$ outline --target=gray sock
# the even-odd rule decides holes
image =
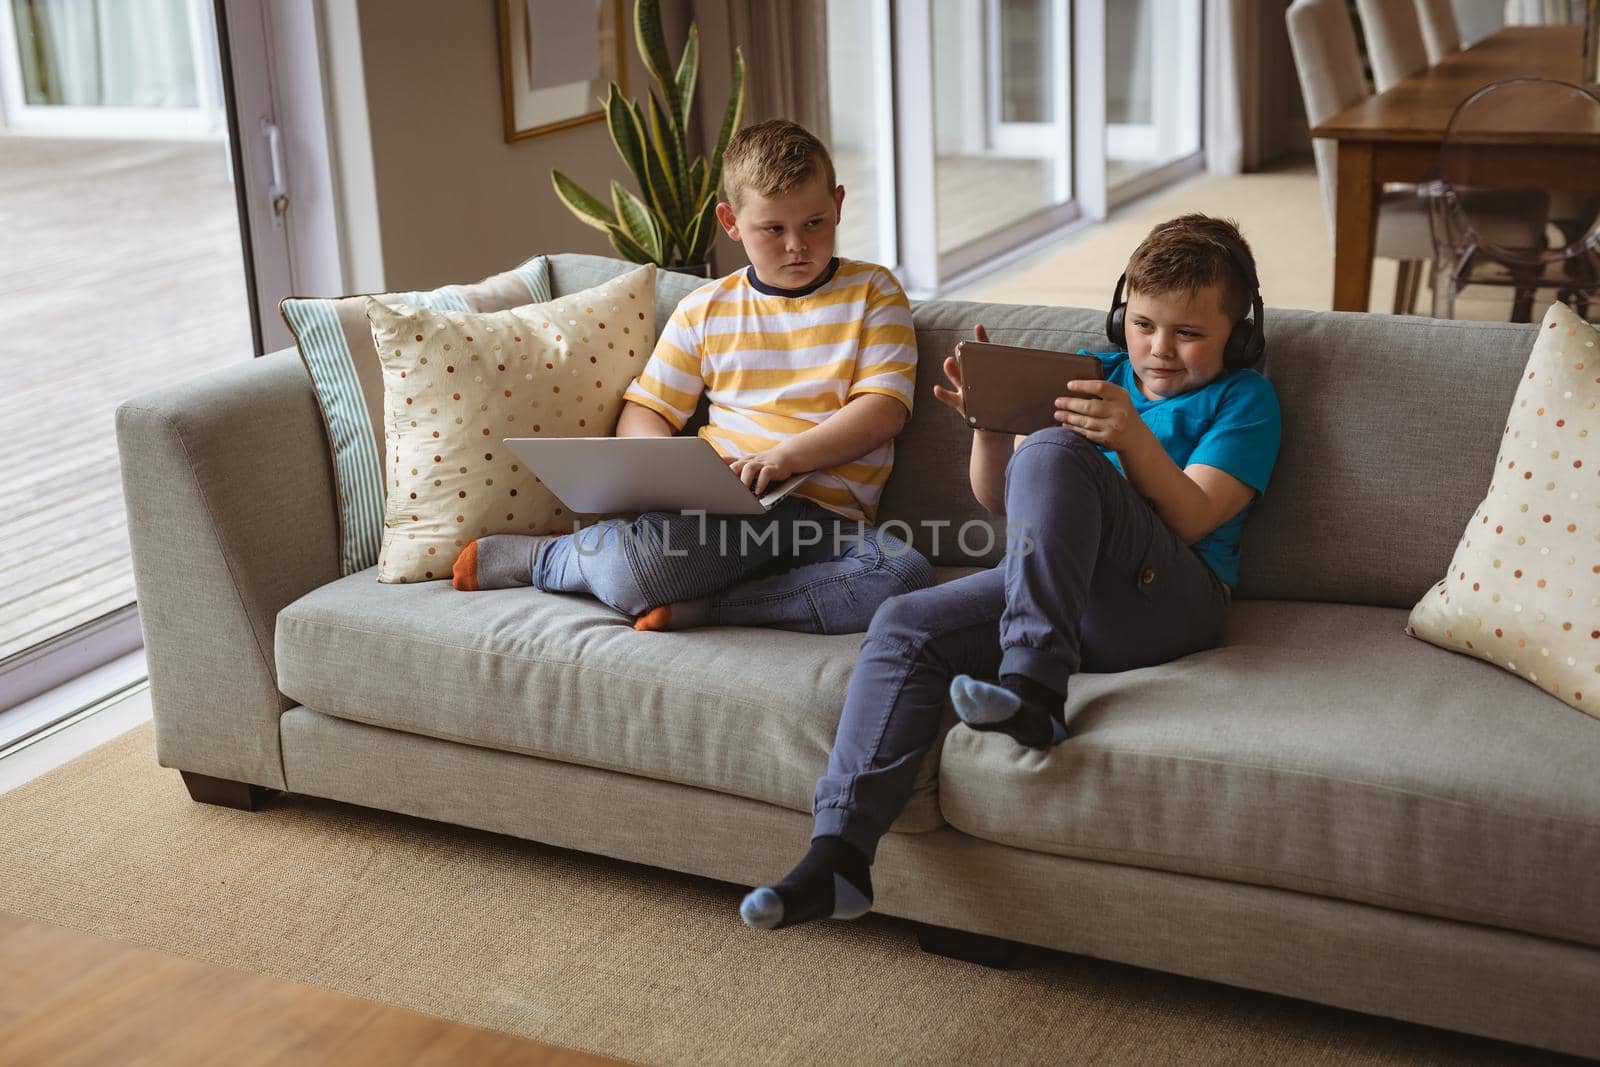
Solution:
[[[671,604],[671,618],[669,629],[674,630],[695,628],[708,625],[711,607],[711,598],[706,597],[693,600],[681,601]]]
[[[998,684],[986,682],[961,673],[952,680],[950,690],[952,702],[959,718],[970,726],[991,725],[1009,720],[1018,712],[1022,704],[1020,696]]]
[[[540,550],[563,535],[536,536],[508,534],[487,536],[477,539],[476,576],[478,588],[491,589],[533,585]]]

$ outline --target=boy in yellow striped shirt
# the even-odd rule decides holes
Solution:
[[[731,139],[723,161],[727,201],[717,206],[718,219],[729,236],[744,245],[751,266],[698,288],[678,305],[640,377],[628,388],[617,436],[670,436],[683,428],[705,392],[710,416],[701,433],[755,492],[799,473],[811,474],[784,502],[759,517],[649,513],[631,521],[615,519],[557,537],[489,536],[470,543],[454,565],[454,585],[462,590],[531,584],[546,591],[588,593],[635,618],[635,629],[655,630],[704,625],[759,625],[818,633],[860,633],[886,598],[932,585],[932,568],[915,549],[871,525],[893,461],[893,441],[911,412],[917,354],[909,305],[903,290],[885,268],[833,255],[843,195],[824,145],[802,127],[783,119],[745,128]]]

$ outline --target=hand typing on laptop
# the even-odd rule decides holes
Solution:
[[[795,466],[791,457],[787,453],[782,445],[746,456],[724,456],[725,460],[746,486],[758,496],[766,492],[768,488],[801,472]]]

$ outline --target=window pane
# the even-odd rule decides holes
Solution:
[[[94,139],[0,131],[0,371],[12,394],[6,429],[13,446],[0,488],[0,543],[15,548],[0,565],[0,660],[132,603],[133,589],[113,418],[117,403],[252,355],[253,343],[234,188],[227,146],[221,138],[180,140]],[[16,4],[54,19],[57,12],[148,4]],[[39,51],[24,32],[23,49]]]
[[[839,255],[894,266],[898,259],[893,235],[894,210],[892,162],[892,130],[886,125],[888,64],[887,12],[884,0],[827,0],[828,73],[830,112],[829,146],[840,184],[846,189],[838,243]]]
[[[25,99],[30,106],[197,108],[199,101],[187,0],[119,0],[113,3],[77,2],[40,3],[35,0],[11,0]]]
[[[1135,177],[1197,152],[1200,147],[1200,108],[1201,2],[1197,0],[1131,0],[1106,5],[1107,64],[1106,107],[1107,119],[1107,186],[1113,188]]]
[[[938,247],[942,254],[982,238],[1066,200],[1069,194],[1069,127],[1065,113],[1064,0],[933,0],[933,67]]]

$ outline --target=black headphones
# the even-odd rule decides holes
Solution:
[[[1232,328],[1224,350],[1224,369],[1230,371],[1258,366],[1264,353],[1264,309],[1257,276],[1251,258],[1233,237],[1223,234],[1211,234],[1223,244],[1249,284],[1253,317],[1238,321]],[[1128,348],[1125,329],[1126,304],[1122,298],[1126,277],[1125,272],[1120,275],[1115,287],[1111,309],[1106,318],[1105,332],[1110,341],[1124,351]]]

